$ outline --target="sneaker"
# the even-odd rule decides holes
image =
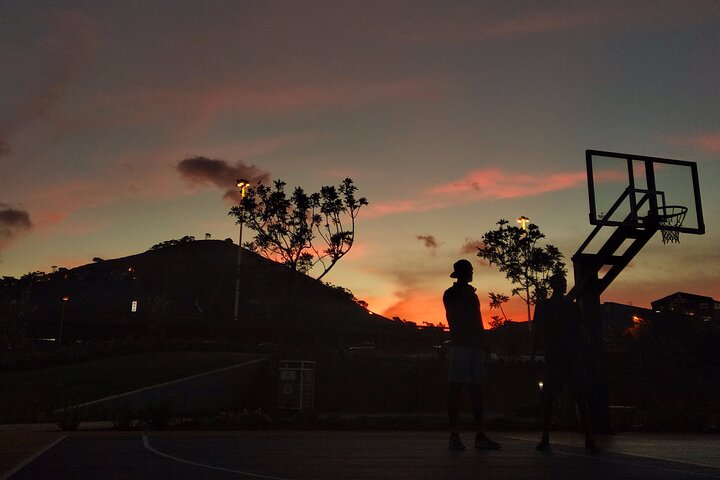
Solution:
[[[465,445],[462,442],[460,438],[458,433],[452,433],[449,438],[449,449],[453,451],[462,451],[466,449]]]
[[[475,448],[483,450],[497,450],[501,448],[500,444],[490,439],[482,432],[478,432],[476,435],[474,444]]]

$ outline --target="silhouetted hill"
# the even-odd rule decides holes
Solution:
[[[233,326],[247,331],[264,332],[306,333],[342,335],[407,331],[404,327],[384,317],[373,314],[355,302],[351,295],[243,249],[239,322],[233,322],[237,246],[230,241],[200,240],[164,247],[139,254],[110,260],[97,259],[94,263],[50,274],[34,284],[30,291],[29,303],[38,307],[26,317],[31,334],[55,337],[61,316],[68,332],[77,337],[125,334],[142,335],[161,330],[165,335],[181,332],[206,333],[217,327]]]

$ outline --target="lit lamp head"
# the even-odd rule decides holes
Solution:
[[[65,296],[63,297],[62,298],[63,302],[65,302],[69,301],[70,297],[69,296]]]
[[[236,186],[241,189],[241,194],[242,198],[245,198],[246,193],[246,189],[250,186],[250,184],[247,180],[243,179],[238,179],[236,182]]]
[[[529,218],[525,217],[526,216],[522,216],[517,219],[517,223],[521,225],[521,227],[525,232],[527,229],[527,224],[530,222]]]

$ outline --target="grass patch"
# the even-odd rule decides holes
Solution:
[[[223,352],[184,351],[180,352],[160,352],[123,355],[68,365],[0,374],[0,423],[11,423],[48,421],[53,410],[110,396],[240,363],[257,357],[243,353]]]

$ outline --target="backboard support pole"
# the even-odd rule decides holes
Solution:
[[[598,252],[593,254],[583,252],[589,242],[585,242],[572,258],[575,284],[568,294],[568,298],[575,299],[582,310],[591,344],[588,368],[592,386],[590,404],[593,429],[598,432],[607,433],[611,431],[610,421],[607,373],[604,358],[603,327],[600,296],[603,292],[631,261],[657,231],[657,226],[649,226],[645,230],[628,227],[617,227]],[[618,249],[629,239],[633,241],[622,254],[616,254]],[[609,269],[601,278],[600,273],[606,265]]]
[[[603,326],[600,296],[648,242],[660,228],[664,239],[669,233],[705,234],[705,229],[700,194],[697,166],[695,162],[586,149],[585,155],[588,179],[589,211],[590,224],[596,226],[572,258],[575,284],[568,293],[568,298],[576,300],[582,311],[590,341],[588,373],[593,387],[590,404],[593,427],[598,432],[610,432],[608,385],[604,355]],[[586,251],[603,228],[613,228],[604,244],[594,253]],[[619,250],[626,244],[624,251]]]

